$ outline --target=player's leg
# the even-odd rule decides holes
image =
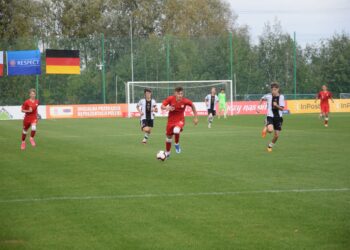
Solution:
[[[180,138],[180,134],[182,130],[182,127],[180,125],[176,125],[173,130],[173,132],[175,139],[175,144],[174,144],[176,151],[176,153],[181,153],[181,148],[179,142]]]
[[[279,137],[280,133],[282,129],[283,118],[274,118],[273,125],[274,136],[273,136],[272,140],[268,145],[268,149],[267,147],[268,152],[271,152],[273,148]]]
[[[146,144],[148,139],[149,139],[150,134],[151,132],[151,128],[147,126],[142,129],[144,133],[144,137],[142,141],[142,143]]]
[[[224,119],[228,118],[227,117],[227,113],[226,102],[223,107],[224,113]]]
[[[144,136],[142,140],[142,143],[145,144],[146,144],[149,137],[150,130],[146,119],[144,119],[140,121],[141,130],[144,134]]]
[[[170,124],[167,124],[166,131],[166,148],[165,153],[168,158],[170,155],[171,147],[172,143],[173,131],[174,126]]]
[[[325,106],[324,109],[324,126],[327,127],[328,127],[329,115],[328,117],[329,111],[329,106]]]
[[[24,120],[23,123],[22,135],[21,148],[23,151],[26,147],[26,143],[25,140],[28,132],[29,126],[30,128],[30,123],[28,121]]]
[[[211,128],[211,123],[213,122],[214,114],[213,110],[210,110],[209,108],[208,113],[208,128]]]
[[[36,124],[37,126],[36,122],[35,122],[31,124],[31,131],[30,142],[33,147],[37,146],[36,145],[34,138],[34,137],[36,133]]]
[[[262,133],[262,138],[265,138],[267,133],[268,131],[268,133],[272,133],[273,131],[273,121],[271,117],[266,117],[265,121],[265,125],[264,126],[261,135]]]

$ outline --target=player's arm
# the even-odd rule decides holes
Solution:
[[[330,98],[333,103],[334,103],[334,101],[332,93],[330,93]]]
[[[169,100],[170,102],[169,98],[168,98],[164,100],[161,106],[161,110],[169,111],[173,111],[175,108],[169,105]]]
[[[266,102],[266,99],[265,94],[260,100],[257,106],[256,107],[256,112],[259,113],[260,113],[260,108],[259,108],[262,104],[265,100]]]
[[[136,107],[137,111],[139,112],[142,117],[143,113],[140,107],[141,106],[140,103],[141,102],[139,102]]]
[[[27,106],[28,105],[23,104],[21,110],[23,113],[31,113],[32,112],[32,108]]]
[[[198,124],[198,119],[196,107],[195,106],[193,102],[191,105],[192,111],[194,115],[193,123],[196,125]]]
[[[153,112],[157,113],[158,111],[157,103],[154,101],[152,112]]]
[[[209,99],[208,101],[208,96],[206,96],[205,99],[205,104],[208,108]]]
[[[282,94],[280,97],[279,104],[276,103],[278,102],[273,102],[273,106],[278,109],[278,110],[283,111],[284,109],[285,104],[284,97]]]
[[[318,94],[320,93],[316,94],[315,102],[315,104],[320,97],[320,94]]]

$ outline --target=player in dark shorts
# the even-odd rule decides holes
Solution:
[[[267,94],[262,97],[258,106],[257,107],[257,111],[259,114],[259,108],[264,100],[267,102],[267,115],[265,125],[262,132],[262,137],[265,138],[267,132],[270,133],[275,132],[271,142],[268,144],[267,151],[272,153],[272,149],[278,139],[279,136],[282,129],[283,121],[283,110],[285,106],[285,100],[283,95],[279,93],[280,89],[279,88],[279,84],[274,81],[271,85],[271,93]]]
[[[152,99],[152,93],[151,89],[146,88],[144,91],[144,98],[140,100],[136,107],[138,111],[140,114],[140,121],[141,129],[144,133],[144,137],[142,141],[143,144],[146,144],[148,140],[151,133],[151,131],[154,125],[154,112],[158,112],[156,100]]]

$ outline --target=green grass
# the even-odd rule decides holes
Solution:
[[[169,160],[161,163],[155,159],[156,152],[164,148],[165,119],[157,119],[148,145],[141,145],[142,134],[136,119],[106,119],[50,120],[41,121],[38,126],[37,147],[33,149],[28,143],[26,151],[20,152],[21,121],[0,121],[0,128],[0,249],[327,249],[350,249],[350,114],[332,114],[329,128],[324,128],[316,115],[300,115],[286,116],[281,136],[272,153],[266,153],[267,139],[260,138],[263,116],[238,116],[214,121],[212,129],[207,129],[204,116],[196,128],[189,119],[181,136],[182,154],[178,155],[174,152]],[[311,192],[290,192],[297,189]],[[281,192],[265,192],[266,190],[285,191]],[[332,189],[346,189],[338,192]],[[331,189],[318,191],[313,189]]]

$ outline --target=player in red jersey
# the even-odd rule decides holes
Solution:
[[[321,110],[320,117],[324,119],[324,126],[327,127],[328,127],[328,123],[329,117],[328,118],[329,110],[329,99],[331,99],[334,104],[334,101],[332,97],[332,93],[331,92],[327,90],[327,86],[325,85],[322,86],[322,91],[319,92],[316,97],[315,104],[319,98],[320,100],[320,106]]]
[[[193,122],[196,126],[198,123],[197,112],[195,106],[192,101],[188,99],[183,97],[184,93],[182,87],[177,87],[173,96],[170,96],[163,101],[161,107],[162,111],[163,110],[169,111],[167,124],[166,131],[166,150],[165,152],[167,157],[169,157],[171,148],[173,134],[175,138],[175,145],[176,153],[181,153],[181,149],[179,144],[180,132],[182,131],[185,124],[185,120],[184,113],[187,106],[191,106],[194,116]]]
[[[35,99],[36,95],[36,93],[35,89],[31,89],[30,88],[29,93],[30,98],[24,102],[22,106],[21,111],[25,113],[25,116],[23,122],[22,141],[21,145],[21,149],[24,150],[26,147],[26,143],[25,141],[28,129],[31,127],[31,131],[30,142],[33,147],[37,146],[36,145],[34,138],[36,132],[37,116],[37,111],[39,103],[39,101]]]

